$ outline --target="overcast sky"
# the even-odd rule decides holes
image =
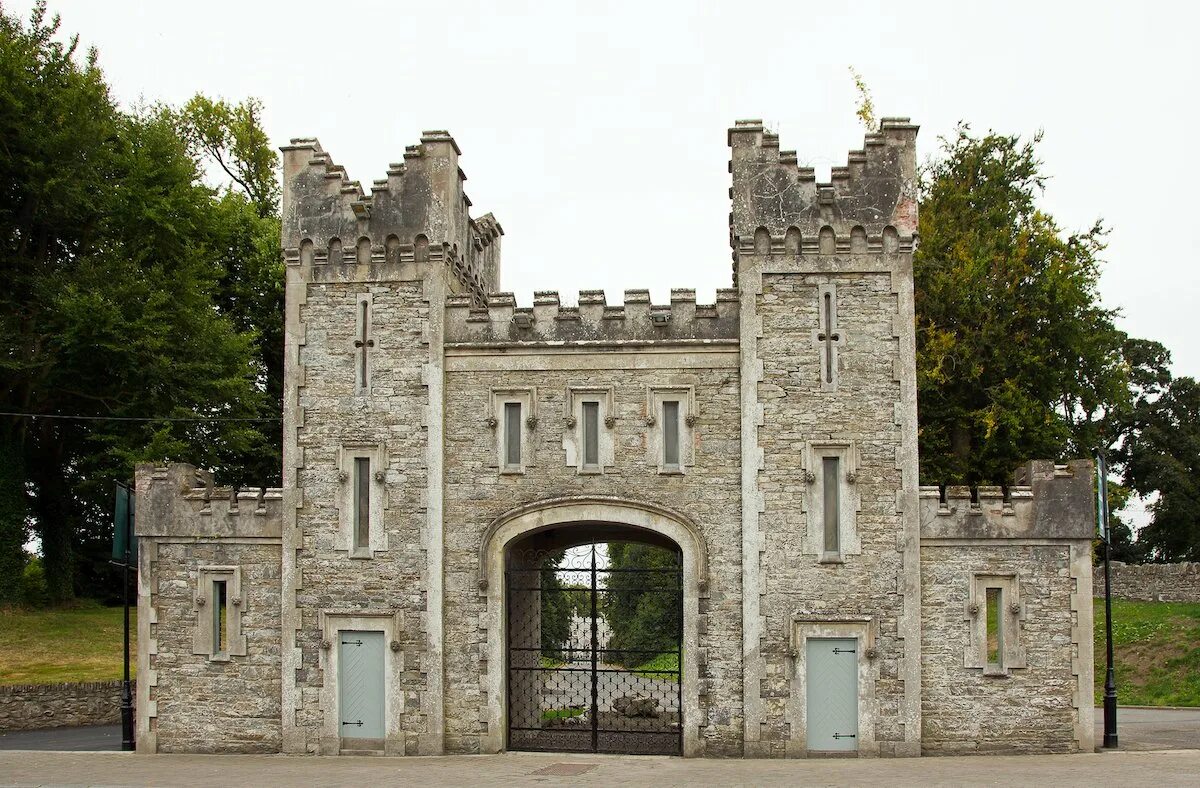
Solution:
[[[853,65],[871,86],[879,116],[909,116],[920,125],[919,150],[927,158],[961,119],[980,131],[1046,135],[1039,151],[1050,179],[1043,203],[1067,231],[1086,228],[1099,217],[1111,228],[1101,291],[1106,305],[1122,309],[1125,331],[1164,342],[1174,354],[1174,373],[1200,376],[1200,353],[1193,324],[1200,306],[1195,223],[1200,166],[1189,142],[1197,127],[1196,7],[1189,3],[864,2],[514,2],[160,2],[51,0],[66,29],[100,50],[100,62],[119,100],[181,103],[198,91],[235,100],[254,95],[266,104],[265,127],[277,145],[297,136],[314,136],[367,189],[424,129],[448,129],[459,143],[475,214],[493,211],[504,227],[502,286],[528,305],[534,289],[559,289],[570,303],[579,289],[604,288],[615,304],[625,288],[650,288],[655,302],[665,302],[670,287],[695,287],[703,301],[730,284],[726,129],[737,118],[763,118],[822,178],[863,142],[848,67]],[[31,2],[4,2],[24,15]]]

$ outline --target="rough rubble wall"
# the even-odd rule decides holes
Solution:
[[[122,681],[90,682],[0,686],[0,732],[82,726],[115,725],[121,722],[120,708],[122,689]]]
[[[686,723],[700,726],[703,755],[739,755],[741,751],[740,568],[739,519],[738,384],[735,352],[726,352],[724,368],[705,369],[704,356],[697,353],[688,368],[672,368],[666,360],[649,369],[636,369],[628,354],[597,351],[590,354],[536,356],[513,360],[515,366],[526,360],[528,368],[488,372],[454,371],[457,358],[447,358],[446,421],[447,450],[445,516],[446,550],[446,706],[448,751],[477,752],[486,717],[486,671],[503,670],[503,665],[487,665],[484,620],[486,600],[479,587],[480,541],[491,520],[517,505],[549,498],[585,494],[616,496],[659,504],[690,517],[702,529],[708,549],[709,583],[700,600],[700,662],[707,667],[702,675],[701,719]],[[613,427],[615,464],[600,475],[582,475],[566,463],[563,446],[564,402],[567,386],[613,386],[617,420]],[[698,420],[694,427],[695,463],[684,476],[659,475],[646,459],[646,386],[694,386]],[[495,433],[486,424],[492,388],[537,388],[538,423],[533,432],[534,459],[524,475],[502,475],[497,472]]]
[[[1076,750],[1074,701],[1077,683],[1073,675],[1072,596],[1075,590],[1069,545],[1009,545],[990,543],[973,546],[922,545],[922,580],[923,686],[922,693],[923,751],[932,754],[1067,752]],[[1001,574],[1009,572],[1019,575],[1021,603],[1024,608],[1019,637],[1027,653],[1027,668],[1013,670],[1002,676],[985,676],[981,670],[964,668],[964,655],[970,643],[970,620],[967,614],[969,587],[973,573]]]
[[[279,544],[243,544],[214,541],[160,541],[152,548],[143,537],[140,550],[156,550],[150,578],[142,578],[153,601],[156,651],[152,664],[157,677],[152,696],[156,707],[154,734],[158,752],[219,752],[223,753],[278,752],[281,745],[280,714],[280,552]],[[241,611],[242,634],[246,636],[247,654],[215,662],[206,654],[193,654],[194,635],[200,624],[197,617],[212,615],[208,609],[194,610],[194,600],[200,567],[216,565],[241,567],[241,584],[246,600]]]
[[[1115,561],[1110,564],[1110,576],[1113,597],[1119,599],[1149,601],[1188,602],[1195,603],[1200,602],[1200,563],[1190,562],[1167,564],[1129,564]],[[1093,569],[1093,590],[1098,598],[1104,593],[1104,576],[1102,562]]]
[[[305,331],[299,359],[304,369],[304,383],[297,398],[305,416],[296,437],[303,464],[297,471],[297,485],[303,489],[303,507],[296,512],[296,524],[304,539],[296,557],[298,580],[295,603],[300,612],[295,644],[301,651],[301,668],[296,673],[296,727],[303,732],[307,749],[316,750],[326,733],[320,691],[326,680],[321,667],[320,612],[351,613],[362,611],[399,610],[404,623],[401,641],[405,670],[400,691],[403,697],[403,751],[416,753],[421,739],[432,736],[424,712],[428,691],[424,619],[426,554],[422,547],[427,482],[425,422],[428,400],[423,374],[429,351],[423,341],[430,311],[419,281],[387,283],[335,282],[310,284],[300,315]],[[388,548],[369,559],[351,558],[339,539],[339,506],[345,483],[339,476],[339,451],[344,445],[384,446],[386,467],[383,485],[382,525]],[[370,394],[356,393],[355,317],[359,293],[370,293],[373,347],[369,356]]]

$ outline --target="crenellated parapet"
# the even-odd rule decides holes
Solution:
[[[767,131],[760,120],[738,121],[729,131],[731,186],[730,240],[736,257],[741,254],[841,255],[911,252],[917,228],[916,127],[906,118],[884,118],[878,132],[866,135],[863,149],[850,152],[846,166],[832,168],[830,183],[818,183],[813,167],[799,167],[795,151],[781,151],[778,136]]]
[[[300,267],[444,263],[452,286],[481,300],[498,284],[500,225],[491,214],[473,220],[469,213],[471,203],[462,186],[466,178],[459,166],[460,149],[446,131],[425,131],[418,145],[407,146],[402,162],[390,165],[386,178],[374,181],[369,195],[314,139],[295,139],[283,149],[282,238],[286,263]],[[338,278],[337,272],[324,277]]]
[[[1049,461],[1030,461],[1017,470],[1010,487],[986,486],[975,487],[953,486],[943,488],[924,486],[920,487],[920,518],[922,539],[1065,539],[1091,540],[1095,531],[1093,473],[1093,463],[1088,460],[1076,460],[1063,465]]]
[[[668,305],[652,305],[648,290],[625,290],[624,305],[608,305],[603,290],[580,291],[576,306],[563,306],[557,291],[536,292],[533,307],[518,307],[512,293],[489,294],[486,307],[479,307],[466,295],[450,296],[447,301],[445,327],[447,344],[543,344],[706,341],[737,340],[739,328],[739,304],[736,290],[719,290],[714,304],[697,304],[695,290],[674,288]]]
[[[200,470],[187,463],[171,463],[165,466],[139,465],[136,470],[136,520],[135,531],[138,537],[241,538],[280,539],[282,516],[282,490],[275,488],[240,489],[214,486],[212,472]]]

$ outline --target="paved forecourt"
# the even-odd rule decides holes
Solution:
[[[327,785],[401,784],[499,786],[542,784],[691,786],[700,785],[789,785],[806,784],[876,786],[919,785],[1125,785],[1194,785],[1200,770],[1200,749],[1156,752],[1127,752],[1075,755],[947,757],[900,759],[740,760],[684,759],[656,756],[612,756],[517,753],[497,755],[417,758],[256,756],[252,755],[143,755],[107,752],[81,753],[0,751],[0,785],[85,785],[174,786],[318,784]]]

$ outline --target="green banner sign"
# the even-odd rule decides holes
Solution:
[[[114,532],[112,556],[114,560],[121,563],[125,563],[127,552],[130,563],[137,563],[137,540],[134,532],[135,498],[134,492],[125,484],[117,483],[114,516]]]

